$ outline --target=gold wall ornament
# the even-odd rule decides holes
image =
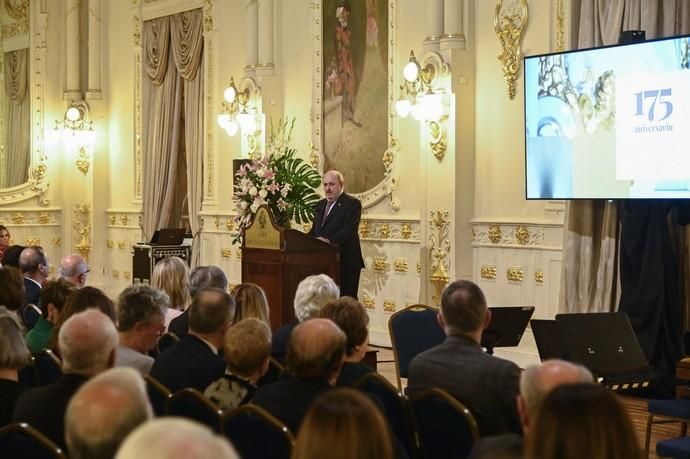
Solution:
[[[318,170],[319,162],[319,153],[318,149],[316,149],[314,144],[312,140],[308,143],[309,155],[309,162],[310,164],[313,168]]]
[[[78,170],[84,175],[88,173],[90,165],[88,154],[84,146],[81,146],[79,149],[78,156],[75,162]]]
[[[416,265],[416,270],[417,274],[421,274],[421,263],[417,262]]]
[[[61,238],[56,236],[53,236],[51,240],[51,245],[55,247],[60,247],[61,245]]]
[[[230,248],[222,248],[221,251],[221,257],[226,258],[230,258],[232,255],[232,249]]]
[[[203,11],[203,16],[204,32],[211,32],[214,26],[213,7],[213,0],[204,0]]]
[[[124,214],[120,216],[120,221],[122,226],[127,226],[129,223],[130,219],[128,215],[126,214]]]
[[[79,241],[75,246],[75,248],[87,261],[89,256],[91,245],[90,237],[91,233],[91,225],[90,221],[91,217],[91,206],[87,203],[78,204],[77,202],[73,211],[74,219],[73,228],[75,232],[75,236],[74,239]]]
[[[406,240],[411,238],[412,234],[412,228],[410,224],[408,223],[404,223],[401,225],[400,234],[401,232],[401,237]]]
[[[384,273],[386,272],[388,267],[387,262],[387,260],[385,256],[380,256],[382,257],[374,257],[373,260],[373,270],[377,273]]]
[[[494,24],[495,31],[502,48],[502,52],[497,58],[502,62],[504,78],[508,86],[508,93],[511,100],[515,98],[516,84],[520,62],[522,55],[520,48],[523,33],[528,23],[528,9],[527,0],[514,0],[507,6],[503,8],[503,0],[497,0],[497,4],[495,9]]]
[[[508,268],[506,273],[507,279],[508,280],[514,282],[522,282],[524,277],[524,270],[520,267],[512,267]]]
[[[45,225],[50,223],[50,217],[48,213],[46,212],[40,212],[37,218],[38,223],[42,225]]]
[[[556,0],[556,9],[555,13],[556,19],[556,51],[560,52],[565,50],[565,10],[563,0]]]
[[[225,225],[228,232],[233,232],[235,228],[235,224],[232,218],[227,218]]]
[[[109,240],[106,241],[106,247],[110,249],[113,249],[115,245],[114,241],[109,239]]]
[[[368,238],[370,233],[369,226],[369,221],[367,220],[362,220],[360,221],[359,230],[359,234],[360,238]]]
[[[390,238],[391,232],[390,226],[388,223],[384,223],[379,226],[378,231],[378,236],[382,239],[386,239]]]
[[[537,269],[535,272],[535,282],[538,284],[543,284],[544,280],[544,270],[542,269]]]
[[[134,17],[133,15],[133,43],[135,47],[137,47],[141,46],[141,30],[142,22],[139,17],[135,15]]]
[[[124,250],[126,247],[126,241],[122,240],[121,240],[117,242],[118,249],[120,249]]]
[[[123,278],[127,280],[130,280],[132,276],[132,273],[129,271],[124,271],[123,274]]]
[[[116,224],[117,218],[115,214],[113,214],[108,217],[109,218],[109,222],[111,226],[115,226]]]
[[[12,223],[17,225],[26,223],[26,221],[25,217],[23,213],[14,213],[11,218]]]
[[[237,257],[240,261],[242,258],[242,249],[243,248],[239,247],[237,249]]]
[[[502,233],[501,229],[499,225],[490,225],[488,231],[488,235],[489,239],[492,243],[496,244],[501,241],[502,237]]]
[[[389,313],[394,313],[396,310],[396,303],[394,300],[390,299],[385,299],[383,305],[384,312]]]
[[[442,162],[445,156],[447,148],[447,117],[444,116],[440,121],[432,120],[428,121],[429,133],[430,139],[429,143],[434,157],[440,162]]]
[[[436,211],[431,211],[430,219],[431,233],[429,237],[429,250],[431,257],[431,274],[429,278],[435,289],[433,300],[440,304],[441,292],[449,280],[450,263],[448,259],[450,251],[449,228],[449,212],[444,210],[438,210]]]
[[[120,275],[120,274],[119,270],[115,269],[113,269],[111,274],[113,278],[118,279],[119,279]]]
[[[497,275],[497,271],[496,266],[492,265],[482,265],[480,269],[480,275],[482,279],[493,280],[495,280]]]
[[[20,21],[29,21],[29,14],[30,0],[3,0],[3,5],[6,10],[11,17],[15,20]]]
[[[407,261],[403,259],[399,259],[394,261],[394,271],[400,273],[406,273],[408,270],[408,265]]]
[[[6,24],[2,26],[2,38],[6,39],[27,33],[29,30],[29,26],[28,22],[17,22]]]
[[[25,245],[28,246],[40,246],[41,244],[40,238],[30,238],[32,237],[25,239]]]
[[[373,299],[368,296],[365,295],[361,302],[364,307],[369,310],[375,310],[375,303]]]
[[[519,225],[516,229],[514,235],[515,233],[515,238],[518,244],[521,245],[527,245],[530,240],[530,233],[528,229],[523,225]]]

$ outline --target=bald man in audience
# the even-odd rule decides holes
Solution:
[[[583,366],[562,360],[554,359],[545,361],[540,364],[528,366],[522,373],[520,380],[520,393],[516,400],[519,415],[523,433],[526,434],[529,429],[531,423],[535,418],[545,398],[552,390],[561,385],[567,384],[590,383],[594,381],[593,376],[589,370]],[[496,457],[507,458],[523,458],[523,436],[515,433],[507,433],[502,435],[483,437],[476,442],[471,452],[470,459],[490,459]]]
[[[61,351],[63,375],[54,383],[46,386],[30,389],[21,394],[16,404],[12,422],[27,422],[61,447],[65,448],[64,431],[64,417],[68,402],[76,391],[90,378],[113,366],[118,339],[117,331],[111,319],[97,309],[88,309],[67,319],[61,328],[58,337],[59,347]]]
[[[59,277],[70,281],[79,288],[83,287],[86,283],[87,275],[90,271],[90,270],[85,260],[81,255],[74,254],[64,256],[61,260],[58,271],[59,273]]]
[[[192,300],[200,290],[207,288],[217,288],[227,292],[228,282],[227,277],[220,267],[211,265],[209,266],[197,266],[190,271],[189,282],[189,292]],[[189,332],[189,308],[181,314],[173,319],[168,326],[168,331],[173,333],[181,338]]]
[[[151,369],[151,375],[173,392],[189,387],[194,388],[203,393],[210,383],[221,377],[225,370],[225,361],[219,353],[223,348],[225,333],[231,325],[235,312],[235,302],[228,293],[220,289],[210,288],[199,291],[195,296],[189,308],[189,334],[157,356]]]
[[[138,372],[131,368],[113,368],[102,373],[89,380],[80,388],[69,402],[65,417],[66,440],[70,459],[112,459],[127,435],[139,426],[153,417],[151,405],[149,401],[144,380]]]
[[[196,422],[181,418],[165,418],[155,419],[140,426],[126,438],[114,459],[239,459],[239,456],[230,443],[223,437],[216,435],[208,428]]]
[[[19,257],[19,267],[24,276],[24,283],[26,296],[25,299],[25,304],[30,304],[39,305],[40,293],[44,282],[46,282],[49,276],[49,266],[48,259],[42,247],[38,246],[30,246],[23,249]]]
[[[259,388],[255,395],[253,403],[265,409],[282,421],[294,433],[298,432],[300,424],[313,400],[326,391],[331,389],[337,380],[344,360],[346,343],[346,337],[336,324],[327,319],[316,318],[305,321],[295,327],[289,338],[286,361],[287,368],[295,378],[284,380]]]
[[[481,436],[494,435],[510,432],[521,433],[521,428],[515,403],[519,390],[520,369],[514,363],[485,353],[480,345],[482,334],[489,324],[492,317],[484,295],[478,286],[470,281],[458,280],[448,285],[443,291],[440,311],[437,316],[438,321],[447,336],[444,342],[414,357],[409,366],[408,389],[411,396],[426,388],[437,387],[446,391],[466,405],[476,418]]]

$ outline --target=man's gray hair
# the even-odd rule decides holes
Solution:
[[[58,342],[63,361],[63,372],[68,373],[76,373],[91,376],[108,368],[111,363],[111,357],[118,343],[118,335],[113,321],[99,310],[91,308],[74,315],[67,319],[59,331]]]
[[[338,298],[340,293],[339,288],[331,278],[324,274],[308,276],[300,282],[295,293],[294,306],[295,315],[300,322],[315,316],[322,307],[327,303]]]
[[[58,269],[59,277],[63,278],[70,279],[85,273],[89,267],[83,257],[77,254],[71,254],[62,258]]]
[[[533,420],[541,406],[543,401],[550,391],[558,385],[563,384],[588,383],[593,381],[593,375],[588,369],[581,365],[560,360],[553,359],[545,361],[540,364],[530,365],[522,372],[520,380],[520,393],[525,402],[528,416]],[[552,371],[548,374],[543,370],[549,370],[549,367],[558,371],[558,376]]]
[[[114,457],[120,445],[129,434],[139,426],[153,417],[153,412],[148,397],[143,377],[134,368],[120,367],[108,370],[87,381],[76,393],[68,404],[65,417],[65,435],[71,459],[97,459]]]
[[[164,291],[152,288],[142,284],[135,284],[124,289],[119,295],[117,305],[118,330],[122,332],[130,331],[139,322],[146,324],[152,324],[161,317],[164,317],[167,308],[171,307],[170,301],[168,296]]]
[[[208,428],[196,422],[181,418],[168,417],[155,419],[140,426],[126,438],[114,459],[205,459],[209,458],[220,459],[238,459],[239,456],[230,443],[224,438],[215,434]]]
[[[201,289],[208,288],[218,288],[225,291],[227,290],[228,280],[222,269],[216,266],[211,265],[209,266],[198,266],[191,270],[189,282],[189,292],[192,299]]]

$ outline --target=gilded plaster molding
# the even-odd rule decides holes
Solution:
[[[75,160],[75,164],[78,170],[85,176],[88,172],[90,167],[90,159],[85,147],[81,146],[79,150],[77,159]]]
[[[543,284],[544,282],[544,275],[545,277],[544,270],[542,269],[537,269],[535,272],[535,282],[538,284]]]
[[[57,208],[45,209],[25,209],[13,208],[15,209],[0,210],[0,224],[7,226],[61,226],[61,210]]]
[[[139,15],[133,15],[133,22],[134,72],[134,129],[135,133],[134,140],[134,164],[135,168],[134,187],[134,198],[135,202],[141,202],[142,198],[142,171],[143,163],[142,152],[143,148],[142,117],[143,104],[142,99],[142,86],[144,77],[142,63],[142,33],[143,23]]]
[[[367,310],[375,310],[375,303],[373,299],[366,295],[365,294],[361,302]]]
[[[542,246],[544,242],[544,228],[534,225],[505,223],[507,224],[473,224],[472,242],[474,246],[496,246],[503,247],[536,248]]]
[[[430,227],[429,246],[429,251],[431,259],[431,274],[429,279],[435,289],[434,301],[440,302],[441,292],[449,280],[449,275],[450,265],[449,256],[451,248],[449,234],[449,212],[444,210],[431,211],[429,223]]]
[[[492,265],[482,265],[480,269],[480,276],[482,279],[491,280],[495,280],[497,275],[497,271],[496,266]]]
[[[54,247],[60,247],[61,245],[61,238],[57,236],[55,236],[51,238],[51,245]]]
[[[143,216],[142,212],[139,210],[129,210],[107,209],[105,212],[106,215],[107,227],[112,228],[117,228],[140,229],[141,225],[141,220]]]
[[[528,22],[528,9],[527,0],[512,0],[508,6],[503,7],[503,0],[497,0],[494,18],[494,29],[501,45],[502,51],[498,58],[503,64],[502,68],[504,77],[508,87],[508,93],[511,100],[514,99],[516,91],[516,82],[522,55],[520,47],[523,34]]]
[[[3,5],[10,17],[17,21],[29,21],[30,5],[30,0],[3,0]]]
[[[556,9],[555,13],[556,23],[556,36],[555,51],[562,52],[560,51],[565,51],[565,30],[566,26],[565,21],[565,9],[563,0],[556,0]]]
[[[509,267],[506,272],[506,277],[508,281],[515,282],[522,282],[524,277],[524,269],[521,267]]]
[[[404,259],[399,259],[394,261],[394,271],[398,273],[407,273],[408,269],[408,262]]]
[[[403,242],[418,243],[420,234],[419,221],[384,220],[370,219],[363,219],[360,221],[359,232],[360,239],[373,241],[394,242]]]
[[[373,268],[374,272],[381,274],[382,274],[388,271],[388,264],[387,259],[384,255],[379,257],[374,257],[373,260]]]
[[[221,257],[226,258],[230,258],[232,255],[232,249],[230,248],[222,248],[221,251]]]
[[[41,241],[40,238],[30,237],[25,240],[25,246],[39,246],[41,245]]]
[[[396,304],[395,300],[391,299],[385,299],[383,303],[383,308],[385,313],[394,313],[396,310]]]
[[[73,226],[74,234],[74,240],[80,241],[75,246],[75,248],[84,258],[88,260],[91,247],[91,208],[90,204],[86,203],[79,204],[77,203],[74,210],[74,222]]]

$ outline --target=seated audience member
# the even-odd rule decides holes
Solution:
[[[291,332],[299,323],[316,316],[319,310],[328,302],[337,299],[340,295],[339,289],[336,283],[328,276],[324,274],[307,276],[300,282],[297,288],[293,304],[295,315],[294,321],[281,327],[274,332],[272,344],[272,356],[281,362],[284,362],[288,340]]]
[[[29,350],[34,354],[48,347],[54,324],[58,321],[65,304],[76,289],[72,283],[64,279],[58,279],[53,281],[49,281],[41,291],[40,295],[41,315],[35,325],[27,334],[25,338]]]
[[[151,277],[151,287],[159,289],[165,292],[169,296],[171,307],[166,309],[165,322],[166,330],[172,319],[178,317],[189,305],[191,300],[189,292],[189,269],[187,264],[179,257],[167,257],[159,261],[154,268]]]
[[[5,307],[17,315],[22,308],[26,303],[25,300],[24,281],[20,269],[5,265],[0,268],[0,293],[0,305]]]
[[[584,383],[593,383],[593,377],[590,371],[580,365],[555,359],[546,361],[540,364],[527,367],[522,373],[520,379],[520,394],[517,399],[517,407],[523,432],[526,435],[539,410],[544,399],[550,391],[563,384]],[[491,459],[498,456],[502,458],[523,458],[524,436],[512,432],[500,435],[480,438],[475,444],[470,455],[470,459]]]
[[[10,242],[11,236],[8,229],[4,225],[0,225],[0,266],[2,266],[4,258],[6,252],[10,246]]]
[[[144,380],[136,371],[130,368],[113,368],[96,376],[82,385],[69,402],[65,416],[65,433],[70,459],[112,459],[128,434],[153,417],[151,405],[149,401]]]
[[[60,264],[58,271],[59,273],[59,277],[69,281],[79,288],[83,287],[85,285],[87,276],[90,270],[86,262],[82,256],[77,254],[70,254],[72,255],[67,255],[62,258]]]
[[[224,438],[214,434],[209,428],[188,419],[170,417],[166,418],[155,419],[140,426],[127,437],[116,454],[115,459],[240,459],[238,455],[231,444]]]
[[[470,281],[458,280],[448,285],[443,292],[438,320],[447,337],[443,343],[417,355],[409,364],[408,392],[412,395],[425,388],[438,387],[448,392],[468,407],[476,419],[482,436],[495,435],[509,432],[520,433],[521,429],[515,402],[519,389],[520,370],[514,363],[485,353],[480,346],[482,333],[490,322],[491,316],[484,295],[479,287]]]
[[[228,286],[228,282],[227,278],[222,270],[216,266],[199,266],[191,270],[189,278],[189,292],[192,299],[196,296],[197,292],[205,288],[217,288],[226,291]],[[172,320],[167,329],[181,338],[189,332],[189,307],[184,312]]]
[[[392,437],[387,424],[379,410],[372,401],[357,391],[346,388],[339,388],[324,394],[315,400],[306,415],[297,437],[292,459],[319,459],[323,458],[336,459],[392,459],[394,455]]]
[[[346,336],[331,320],[317,318],[308,320],[296,326],[291,334],[289,339],[286,359],[287,367],[294,377],[261,387],[256,391],[253,403],[265,409],[283,422],[294,433],[298,432],[300,424],[313,400],[331,388],[337,380],[342,364],[345,352]]]
[[[162,291],[143,285],[138,284],[128,287],[119,294],[117,306],[119,339],[115,363],[116,367],[125,366],[134,368],[143,375],[149,374],[154,361],[147,353],[154,349],[159,336],[164,332],[164,324],[165,310],[170,304],[167,295]]]
[[[115,305],[111,299],[106,296],[104,292],[94,287],[87,286],[76,290],[69,298],[65,304],[62,311],[54,325],[48,347],[59,356],[60,354],[58,339],[59,333],[63,323],[75,314],[90,309],[97,309],[107,316],[115,323],[116,319]]]
[[[90,309],[74,315],[66,320],[59,333],[59,346],[62,352],[62,363],[63,375],[54,383],[41,387],[29,389],[22,393],[17,401],[12,422],[26,422],[37,429],[61,447],[65,447],[64,434],[64,417],[68,402],[81,385],[91,377],[111,367],[114,362],[118,336],[112,320],[100,311],[94,309]]]
[[[319,312],[319,316],[333,321],[345,334],[347,339],[345,360],[337,382],[337,386],[351,386],[363,376],[374,371],[373,369],[362,362],[368,348],[368,332],[369,316],[360,302],[353,297],[342,297],[326,304]]]
[[[30,304],[39,305],[39,298],[43,283],[47,281],[49,274],[49,265],[47,257],[42,247],[38,246],[30,246],[22,250],[19,259],[19,267],[23,274],[25,291],[26,296],[25,300],[26,304]]]
[[[236,304],[236,312],[233,322],[236,323],[248,318],[257,318],[270,325],[270,311],[267,298],[263,289],[258,285],[250,283],[243,283],[234,287],[231,292]]]
[[[223,347],[225,334],[232,322],[235,306],[233,299],[227,292],[217,289],[212,288],[199,291],[195,297],[189,309],[189,334],[157,356],[151,370],[151,375],[172,391],[177,391],[183,388],[191,387],[203,392],[209,384],[222,376],[225,369],[225,363],[219,352]]]
[[[4,257],[2,263],[3,266],[8,267],[13,267],[19,269],[19,260],[21,252],[27,247],[20,245],[13,245],[8,247],[5,251]]]
[[[544,400],[535,420],[531,424],[526,440],[526,457],[544,459],[639,459],[643,456],[633,426],[626,409],[615,394],[600,384],[564,384],[554,389]]]
[[[21,328],[14,315],[0,305],[0,427],[10,423],[16,400],[22,391],[22,387],[18,381],[18,371],[30,362],[30,354],[22,338]]]
[[[271,344],[271,331],[266,323],[256,318],[248,318],[233,325],[226,333],[225,338],[224,355],[227,366],[223,376],[209,385],[204,393],[209,399],[217,404],[224,410],[231,410],[251,400],[257,388],[257,381],[266,373],[269,364]]]

